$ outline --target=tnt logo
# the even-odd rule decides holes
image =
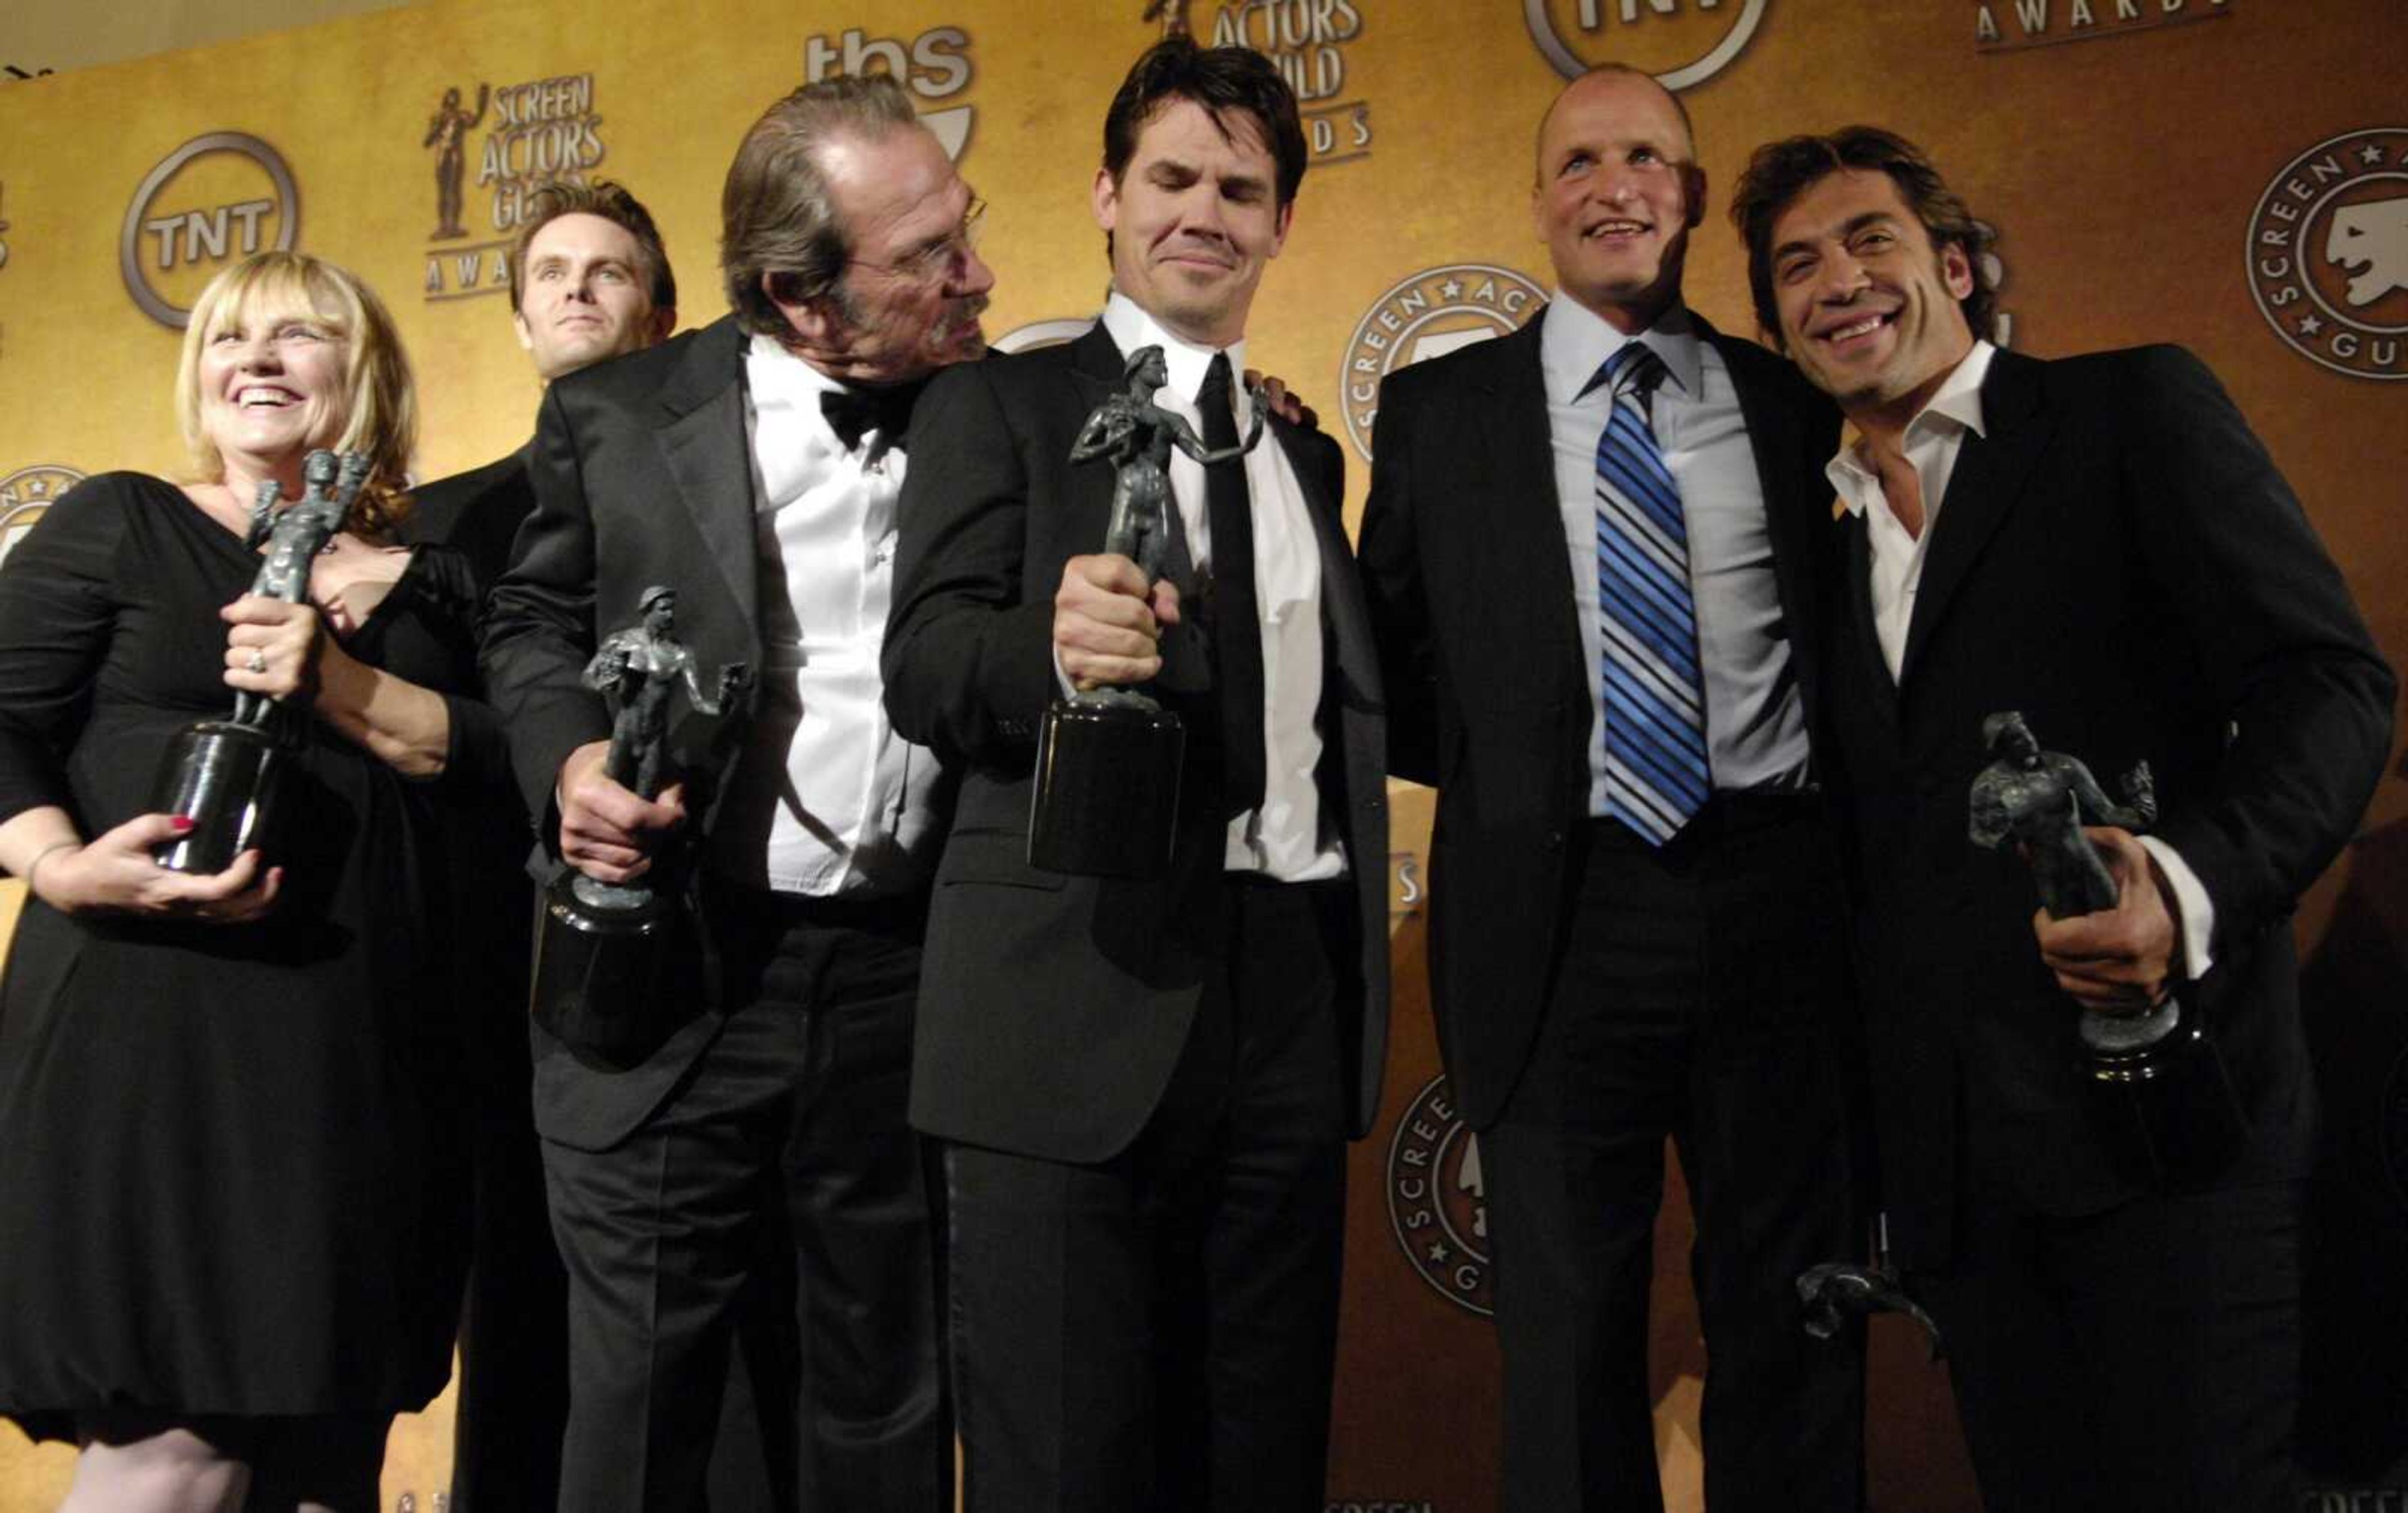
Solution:
[[[849,28],[835,38],[814,35],[805,41],[805,79],[814,83],[833,75],[858,77],[882,71],[896,79],[920,101],[937,101],[957,95],[970,84],[974,73],[967,53],[971,38],[959,27],[940,26],[927,30],[908,42],[892,38],[872,38],[860,28]],[[921,120],[938,137],[951,159],[958,161],[968,141],[975,108],[967,105],[921,112]]]
[[[279,153],[265,141],[245,133],[217,132],[194,138],[172,151],[145,176],[127,209],[121,232],[119,267],[129,295],[152,319],[178,330],[186,325],[189,305],[210,277],[231,262],[265,249],[291,250],[298,234],[298,197],[293,176]]]
[[[1612,61],[1651,73],[1670,91],[1688,89],[1723,70],[1745,47],[1761,22],[1767,0],[1524,0],[1525,23],[1541,53],[1566,79],[1576,78],[1597,64]]]

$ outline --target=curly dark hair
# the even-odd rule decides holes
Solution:
[[[1823,136],[1803,135],[1766,144],[1755,151],[1734,194],[1729,214],[1747,248],[1749,281],[1756,317],[1763,332],[1778,345],[1783,341],[1773,289],[1772,241],[1774,223],[1790,205],[1828,174],[1852,169],[1886,173],[1926,230],[1936,252],[1953,243],[1962,248],[1971,270],[1972,289],[1958,302],[1974,336],[1986,341],[1995,339],[1998,296],[1983,261],[1995,235],[1974,218],[1964,200],[1947,186],[1931,159],[1916,144],[1879,127],[1855,124]]]

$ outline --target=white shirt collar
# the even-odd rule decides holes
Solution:
[[[750,338],[747,368],[755,399],[774,398],[791,401],[810,401],[800,408],[815,408],[815,396],[824,392],[842,392],[849,386],[825,374],[767,335],[756,333]]]
[[[1985,422],[1981,389],[1997,349],[1990,342],[1977,339],[1970,352],[1950,373],[1925,406],[1910,420],[1901,437],[1902,446],[1910,446],[1937,431],[1944,435],[1948,427],[1986,437]],[[1862,434],[1852,423],[1843,428],[1839,450],[1829,466],[1836,474],[1843,474],[1878,487],[1877,476],[1860,460]],[[1866,506],[1863,490],[1840,489],[1842,502],[1850,513],[1860,513]]]
[[[1541,336],[1542,372],[1550,404],[1571,405],[1606,360],[1627,340],[1641,340],[1664,361],[1670,380],[1684,395],[1694,400],[1701,394],[1702,356],[1695,321],[1683,304],[1674,304],[1636,338],[1624,335],[1589,309],[1558,293],[1546,306]]]
[[[1164,351],[1168,376],[1166,390],[1183,401],[1193,401],[1216,352],[1226,352],[1229,361],[1233,392],[1243,383],[1245,340],[1241,339],[1224,350],[1199,346],[1167,331],[1154,317],[1127,296],[1115,289],[1109,296],[1101,321],[1125,357],[1147,345],[1160,346]]]

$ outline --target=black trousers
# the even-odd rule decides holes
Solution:
[[[1351,886],[1233,883],[1225,979],[1210,985],[1164,1101],[1132,1147],[1101,1165],[1074,1165],[956,1144],[946,1148],[952,1250],[951,1333],[969,1513],[1164,1513],[1193,1508],[1251,1513],[1317,1513],[1323,1505],[1342,1240],[1345,1125],[1332,965]]]
[[[941,1279],[929,1160],[903,1117],[924,917],[921,906],[713,898],[711,918],[731,1006],[724,1028],[668,1101],[625,1141],[599,1154],[544,1145],[555,1233],[569,1272],[571,1405],[562,1467],[562,1513],[682,1513],[701,1506],[733,1335],[742,1321],[751,1381],[778,1505],[818,1512],[933,1513],[951,1507],[951,1427],[935,1328]]]
[[[1702,1409],[1707,1501],[1717,1512],[1850,1510],[1861,1506],[1862,1337],[1818,1342],[1804,1334],[1794,1278],[1810,1264],[1861,1256],[1865,1243],[1854,1195],[1844,918],[1827,828],[1813,798],[1716,798],[1684,831],[1656,850],[1611,820],[1592,823],[1579,856],[1558,976],[1528,1065],[1496,1125],[1480,1132],[1503,1371],[1502,1501],[1506,1513],[1661,1509],[1648,1372],[1648,1305],[1665,1138],[1675,1141],[1698,1226],[1690,1264],[1710,1360]]]
[[[2300,1183],[2278,1181],[2184,1195],[2147,1197],[2098,1215],[2066,1219],[2015,1213],[1975,1200],[1965,1204],[1958,1253],[1948,1272],[1909,1279],[1942,1332],[1959,1412],[1985,1506],[1994,1513],[2220,1509],[2234,1513],[2287,1513],[2300,1505],[2293,1452],[2300,1360]]]

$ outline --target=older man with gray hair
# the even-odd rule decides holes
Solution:
[[[935,1329],[938,1267],[925,1169],[903,1107],[929,863],[942,827],[936,762],[893,732],[882,709],[878,667],[911,392],[934,369],[983,352],[980,318],[993,278],[972,245],[981,205],[891,79],[830,79],[776,102],[747,134],[724,183],[722,264],[733,314],[659,346],[559,380],[549,388],[529,467],[538,502],[495,593],[482,657],[524,793],[555,864],[611,884],[647,875],[686,893],[693,921],[635,1052],[539,1034],[534,1090],[555,1232],[569,1268],[572,1404],[560,1506],[579,1512],[699,1508],[734,1318],[767,1290],[789,1304],[797,1398],[763,1405],[765,1436],[795,1446],[793,1497],[810,1507],[937,1509],[951,1504],[950,1435]],[[602,636],[637,619],[639,597],[655,583],[679,589],[681,635],[700,663],[756,669],[749,719],[711,752],[685,752],[688,778],[647,800],[605,775],[609,712],[577,677]]]

